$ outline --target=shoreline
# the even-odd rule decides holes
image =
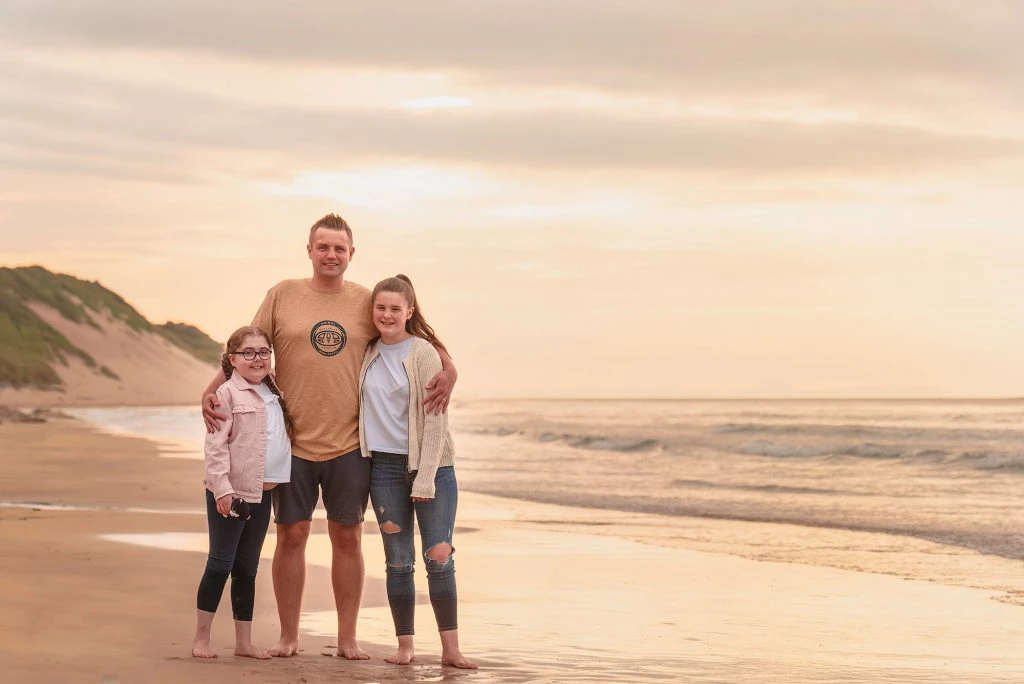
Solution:
[[[230,611],[224,598],[214,628],[214,645],[222,656],[209,663],[188,656],[194,621],[193,597],[204,559],[205,521],[199,510],[201,462],[160,457],[156,443],[103,432],[79,421],[54,420],[46,424],[0,424],[1,465],[10,476],[0,482],[0,498],[125,507],[83,511],[0,507],[0,575],[5,602],[0,625],[26,637],[0,646],[10,681],[147,681],[159,684],[214,678],[224,682],[409,681],[444,678],[469,682],[658,681],[690,678],[711,682],[1012,682],[1024,678],[1024,658],[1013,657],[1024,634],[1024,613],[997,601],[991,591],[790,562],[745,559],[722,551],[734,535],[771,536],[778,542],[799,531],[769,524],[684,520],[668,531],[663,517],[532,503],[466,492],[461,502],[457,537],[462,647],[482,668],[471,673],[442,668],[423,578],[418,576],[417,661],[410,668],[386,665],[393,641],[383,582],[383,557],[373,524],[364,526],[367,578],[359,624],[361,642],[374,659],[360,664],[319,656],[332,650],[333,613],[325,523],[316,519],[309,547],[301,655],[261,663],[231,656]],[[269,538],[257,582],[256,643],[270,645],[278,627],[268,566],[274,543]],[[156,511],[139,515],[132,507]]]
[[[656,545],[719,553],[760,561],[783,562],[872,573],[1000,592],[998,600],[1024,606],[1024,586],[1019,568],[1019,560],[961,545],[921,537],[895,530],[884,531],[776,520],[762,520],[729,516],[673,514],[575,502],[564,504],[552,501],[550,497],[500,493],[488,488],[477,489],[463,481],[462,493],[474,493],[534,509],[543,505],[567,513],[560,519],[543,523],[569,525],[575,530],[605,536],[620,536]],[[98,426],[69,407],[72,413],[55,419],[68,419],[85,428],[106,435],[141,440],[155,447],[161,459],[178,459],[194,464],[202,459],[201,447],[185,448],[184,435],[138,437],[120,426]],[[487,453],[507,440],[506,436],[459,430],[457,426],[453,430],[461,447]],[[892,568],[884,553],[913,556],[913,562],[902,568]],[[192,404],[130,407],[147,411],[155,408],[194,409]],[[314,516],[322,519],[325,511],[319,506]],[[873,549],[869,554],[857,553],[862,548]],[[201,466],[193,468],[201,481]],[[201,429],[194,439],[202,440]],[[0,507],[8,503],[27,503],[0,501]],[[86,411],[99,407],[81,407]]]

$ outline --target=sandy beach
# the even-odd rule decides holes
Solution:
[[[785,533],[785,526],[694,520],[671,523],[688,531],[667,542],[638,532],[670,524],[668,518],[531,503],[463,492],[456,540],[463,649],[482,666],[476,673],[443,668],[422,580],[416,664],[407,668],[385,664],[393,642],[383,583],[383,559],[375,527],[366,526],[367,578],[359,634],[372,659],[358,664],[332,657],[333,604],[329,588],[325,522],[315,520],[304,605],[302,653],[293,659],[260,662],[233,657],[230,616],[226,598],[213,628],[217,660],[199,661],[189,657],[195,591],[205,555],[205,519],[200,513],[201,463],[159,456],[157,446],[143,439],[105,434],[78,420],[52,420],[42,424],[0,424],[0,502],[0,578],[3,601],[0,623],[8,637],[0,647],[4,682],[393,682],[422,681],[507,682],[1020,682],[1024,677],[1024,609],[990,590],[787,562],[760,561],[709,551],[715,536]],[[274,536],[269,536],[259,581],[254,631],[256,643],[271,645],[278,631],[269,568]]]

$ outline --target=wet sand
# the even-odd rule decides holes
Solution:
[[[358,629],[372,660],[356,664],[328,656],[335,642],[324,522],[315,520],[304,606],[302,653],[296,658],[259,662],[233,657],[230,613],[226,596],[215,623],[213,644],[222,656],[210,662],[190,658],[195,591],[206,553],[200,462],[158,457],[156,446],[144,440],[103,434],[75,421],[54,421],[39,425],[0,424],[0,501],[64,504],[89,510],[56,510],[29,504],[0,507],[0,574],[3,681],[17,682],[393,682],[422,681],[507,682],[1018,682],[1024,680],[1024,608],[1001,601],[998,591],[789,562],[768,562],[708,551],[718,540],[766,533],[781,541],[789,532],[786,526],[687,520],[535,504],[463,493],[456,541],[463,650],[482,666],[476,673],[442,668],[423,578],[418,576],[418,657],[413,667],[386,665],[393,641],[384,592],[382,552],[374,529],[366,526],[367,581]],[[254,640],[270,646],[278,631],[270,579],[271,534],[258,580]],[[822,539],[849,549],[856,540],[828,530]],[[687,532],[670,538],[644,532],[683,525]]]

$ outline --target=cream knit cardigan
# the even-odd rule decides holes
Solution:
[[[428,414],[424,408],[425,386],[442,368],[440,358],[435,348],[423,338],[415,337],[403,361],[409,382],[408,467],[410,472],[417,471],[411,493],[413,497],[434,498],[435,492],[434,481],[438,467],[454,465],[454,443],[448,428],[448,414]],[[379,354],[378,341],[370,345],[366,350],[359,376],[359,391],[361,399],[362,388],[369,365]],[[359,422],[360,447],[363,458],[371,456],[366,444],[364,411],[360,401]]]

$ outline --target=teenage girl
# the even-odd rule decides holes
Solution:
[[[210,658],[217,657],[210,645],[211,625],[229,575],[232,579],[230,592],[235,628],[235,655],[263,659],[271,658],[268,651],[254,647],[250,641],[257,569],[270,518],[272,488],[290,480],[291,442],[291,423],[284,400],[270,373],[271,346],[265,333],[259,328],[248,326],[235,331],[227,341],[221,364],[226,380],[215,392],[227,417],[214,433],[207,433],[205,445],[205,481],[210,550],[197,597],[197,624],[192,651],[193,657]]]
[[[429,414],[424,407],[425,386],[442,367],[436,347],[444,348],[420,312],[411,282],[404,274],[378,282],[371,296],[372,319],[380,338],[368,345],[360,374],[360,443],[364,457],[372,457],[370,495],[383,540],[386,559],[386,589],[398,640],[398,650],[387,662],[407,665],[414,659],[415,560],[414,515],[419,527],[430,598],[442,645],[441,664],[466,669],[477,669],[460,651],[458,638],[456,585],[452,543],[458,494],[453,462],[454,445],[447,426],[447,414]]]

